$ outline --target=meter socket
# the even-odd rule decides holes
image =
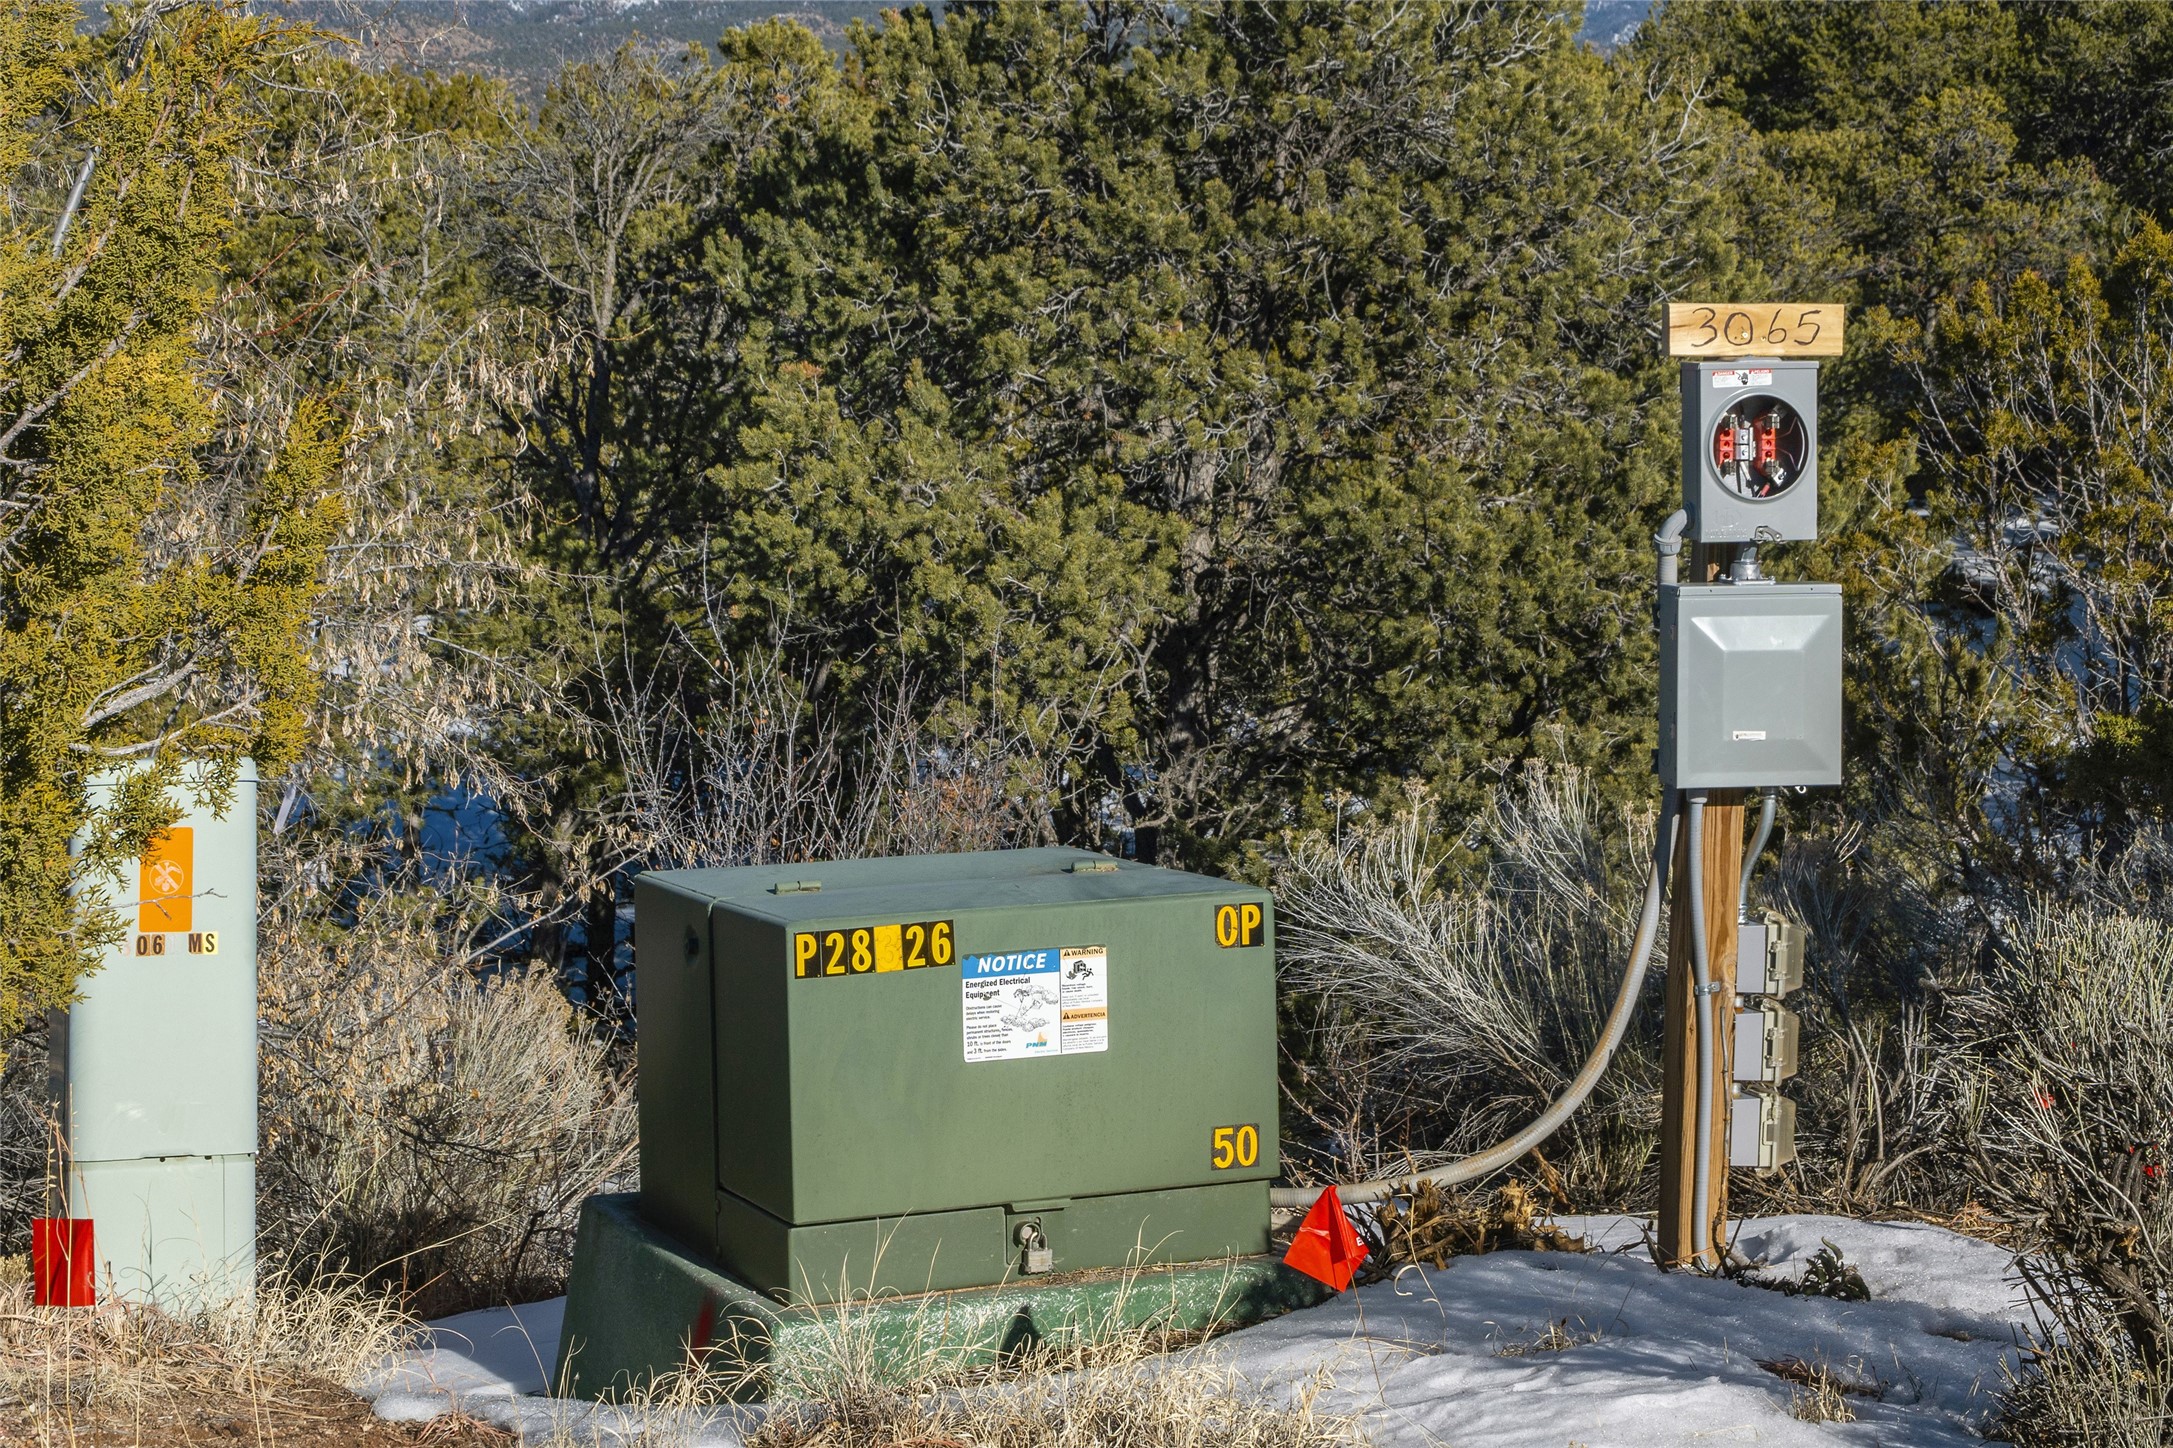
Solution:
[[[1690,536],[1701,543],[1760,543],[1812,539],[1817,534],[1817,363],[1808,361],[1754,358],[1685,363],[1682,374],[1684,421],[1684,505],[1691,515]]]

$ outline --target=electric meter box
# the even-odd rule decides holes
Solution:
[[[1268,1249],[1268,1181],[1278,1173],[1273,907],[1260,889],[1067,848],[646,873],[635,882],[643,1215],[755,1289],[801,1303],[983,1285],[1038,1272],[1206,1260]]]
[[[1659,774],[1667,789],[1750,788],[1769,786],[1832,786],[1841,783],[1841,727],[1842,600],[1838,584],[1664,584],[1660,590],[1660,687]]]
[[[1682,368],[1684,506],[1690,515],[1689,536],[1701,543],[1756,543],[1809,540],[1817,537],[1817,362],[1802,360],[1745,358],[1685,363]]]

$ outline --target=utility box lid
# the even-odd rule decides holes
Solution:
[[[1258,900],[1262,892],[1209,877],[1116,859],[1084,850],[1046,848],[873,858],[784,866],[757,866],[653,872],[640,877],[761,918],[790,923],[828,920],[852,913],[892,916],[937,904],[950,911],[1178,896],[1229,895],[1234,889]]]
[[[1841,783],[1842,712],[1841,708],[1842,598],[1837,584],[1741,584],[1664,585],[1660,591],[1661,674],[1659,772],[1666,789],[1832,786]]]
[[[1076,1199],[1268,1180],[1277,1172],[1273,905],[1262,889],[1069,849],[1038,849],[644,874],[635,885],[644,1214],[692,1241],[710,1241],[718,1215],[750,1214],[793,1227],[986,1208],[1059,1210]]]

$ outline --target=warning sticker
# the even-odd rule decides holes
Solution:
[[[1108,1049],[1107,955],[1105,946],[1046,948],[968,956],[961,961],[965,1061],[970,1062],[1025,1059]]]
[[[1108,1040],[1107,952],[1104,946],[1065,947],[1060,953],[1061,1048],[1065,1054],[1107,1051]]]

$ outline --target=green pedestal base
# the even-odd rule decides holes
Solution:
[[[783,1306],[720,1272],[641,1217],[629,1195],[592,1197],[583,1208],[553,1390],[562,1396],[619,1399],[664,1377],[697,1367],[726,1376],[740,1397],[760,1397],[774,1380],[807,1381],[819,1365],[848,1357],[875,1373],[900,1378],[923,1375],[933,1365],[961,1368],[995,1361],[1042,1342],[1089,1339],[1150,1325],[1180,1332],[1247,1324],[1325,1300],[1326,1288],[1269,1257],[1248,1257],[1173,1266],[1077,1273],[953,1291],[881,1297],[827,1306]]]

